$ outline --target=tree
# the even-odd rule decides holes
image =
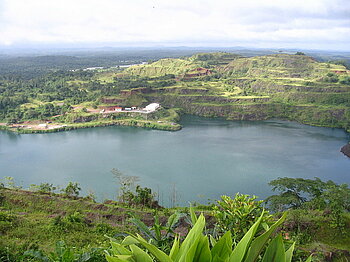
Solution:
[[[350,190],[346,184],[338,185],[332,181],[325,182],[318,178],[313,179],[293,178],[280,178],[273,180],[268,184],[272,186],[272,191],[279,191],[279,195],[274,195],[267,198],[270,208],[275,211],[282,211],[291,208],[323,209],[328,208],[332,210],[336,206],[342,207],[342,211],[350,209]]]
[[[130,201],[133,197],[133,191],[135,186],[135,182],[139,180],[139,178],[135,176],[129,176],[125,175],[119,170],[115,168],[114,167],[111,171],[115,178],[118,180],[120,187],[119,186],[118,199],[123,203],[131,202]]]
[[[75,182],[73,183],[74,182],[69,182],[65,189],[62,190],[67,196],[72,197],[76,197],[78,196],[81,189],[79,186],[79,184]]]

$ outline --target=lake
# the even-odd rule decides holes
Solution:
[[[45,182],[63,186],[70,181],[77,182],[81,185],[83,194],[93,190],[100,200],[117,198],[118,184],[111,171],[115,167],[126,175],[139,177],[139,185],[152,188],[158,195],[161,204],[169,206],[175,202],[180,205],[187,205],[188,201],[206,203],[208,199],[215,200],[224,194],[233,196],[237,192],[256,195],[263,198],[272,194],[268,182],[278,177],[294,177],[330,179],[338,183],[350,183],[350,160],[340,152],[340,148],[348,142],[350,138],[345,130],[307,126],[292,122],[274,120],[253,122],[230,121],[189,116],[184,116],[182,120],[183,129],[176,132],[159,131],[130,127],[105,127],[46,134],[16,134],[0,130],[0,178],[7,176],[14,177],[16,184],[28,188],[30,184],[38,184]]]

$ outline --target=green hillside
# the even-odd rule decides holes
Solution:
[[[57,122],[57,126],[67,126],[58,130],[67,130],[80,127],[116,124],[140,126],[173,130],[178,130],[181,126],[174,126],[177,117],[170,121],[162,118],[153,118],[153,122],[144,115],[115,113],[106,115],[99,114],[103,108],[110,106],[137,107],[141,108],[152,102],[160,103],[164,109],[180,108],[183,113],[212,117],[222,117],[232,120],[263,120],[273,118],[285,119],[313,125],[343,128],[350,131],[350,71],[343,65],[321,62],[301,53],[293,55],[287,54],[275,54],[263,56],[245,57],[230,53],[218,52],[216,53],[200,53],[189,57],[161,59],[153,63],[131,66],[127,68],[110,68],[94,70],[58,71],[49,73],[43,77],[35,77],[29,81],[4,78],[0,80],[0,128],[22,129],[23,122],[44,121]],[[146,117],[147,123],[142,122]],[[12,124],[6,127],[6,123]]]
[[[150,85],[151,93],[144,96],[150,101],[159,102],[168,107],[179,107],[184,109],[186,113],[208,116],[221,117],[238,120],[259,120],[271,118],[280,118],[294,120],[313,125],[340,127],[349,129],[350,123],[350,73],[344,66],[327,63],[321,63],[310,57],[303,55],[295,55],[279,54],[246,58],[224,53],[217,53],[213,54],[202,54],[193,56],[184,60],[173,59],[161,60],[151,64],[128,68],[125,73],[153,78],[168,74],[175,74],[178,79],[173,85],[162,88],[155,88]],[[205,75],[193,76],[194,68],[205,67],[210,71]]]
[[[126,235],[138,233],[165,252],[169,252],[171,244],[177,235],[182,241],[190,229],[193,216],[188,207],[164,208],[159,206],[151,189],[137,186],[136,191],[127,187],[119,190],[118,201],[106,200],[102,203],[95,202],[93,193],[86,197],[79,197],[80,186],[75,183],[70,183],[61,190],[49,183],[34,184],[27,190],[20,189],[8,178],[9,183],[0,183],[0,261],[9,262],[60,261],[64,262],[83,261],[96,262],[105,260],[106,252],[111,252],[110,245],[111,239],[120,243]],[[227,247],[235,246],[241,240],[248,230],[261,216],[265,225],[257,228],[257,235],[261,235],[268,226],[272,226],[282,215],[281,211],[287,210],[286,219],[279,224],[278,234],[283,234],[284,243],[288,246],[295,244],[294,261],[306,261],[306,257],[313,253],[313,261],[348,261],[350,248],[349,228],[350,223],[348,199],[350,189],[345,185],[337,185],[331,181],[325,183],[318,179],[313,180],[286,178],[280,178],[270,182],[271,186],[280,185],[277,194],[270,197],[265,201],[257,200],[255,196],[244,195],[237,193],[234,197],[224,196],[208,205],[198,205],[193,208],[197,214],[203,213],[207,221],[205,235],[211,235],[212,241],[225,234],[231,240]],[[291,195],[285,192],[292,186],[296,195]],[[306,195],[301,201],[294,196]],[[262,205],[268,201],[269,211]],[[225,231],[233,232],[228,236]],[[270,213],[271,209],[278,213]],[[311,193],[317,191],[317,196]],[[267,261],[259,259],[253,261]]]

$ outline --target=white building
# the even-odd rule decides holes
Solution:
[[[143,109],[150,112],[152,112],[156,110],[160,107],[160,104],[156,103],[152,103],[148,105]]]

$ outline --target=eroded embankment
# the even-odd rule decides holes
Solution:
[[[350,144],[348,144],[346,145],[341,148],[341,152],[345,155],[350,158]]]

